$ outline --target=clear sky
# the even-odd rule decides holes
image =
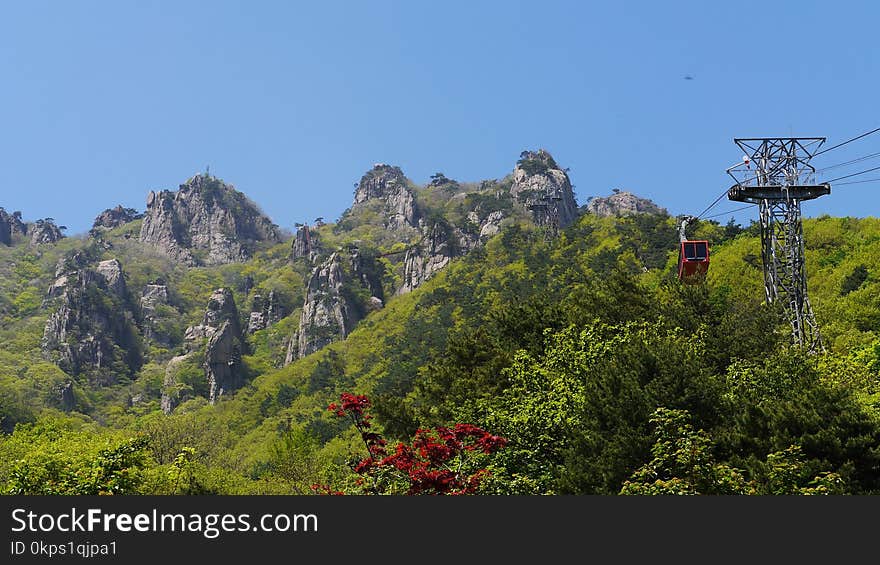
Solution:
[[[579,203],[619,188],[650,198],[673,213],[698,214],[732,183],[723,170],[741,158],[733,137],[825,136],[829,146],[880,126],[877,27],[880,5],[875,2],[720,2],[398,1],[76,1],[4,1],[0,9],[0,207],[22,211],[26,220],[52,216],[72,234],[86,231],[100,210],[119,204],[143,210],[148,190],[171,189],[205,167],[251,197],[282,228],[320,216],[332,222],[352,203],[353,185],[376,161],[399,165],[413,181],[424,184],[435,171],[461,181],[500,178],[510,172],[523,149],[547,148],[570,173]],[[804,205],[805,215],[878,216],[880,182],[833,187],[831,195]],[[880,151],[880,132],[816,158],[821,168]],[[830,171],[838,176],[880,165],[876,158]],[[711,214],[741,206],[724,199]],[[735,215],[742,224],[754,216],[753,210]]]

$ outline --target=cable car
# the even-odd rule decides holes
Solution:
[[[679,279],[686,283],[695,284],[703,281],[709,268],[709,242],[705,240],[684,240],[680,242],[678,268],[678,273]]]

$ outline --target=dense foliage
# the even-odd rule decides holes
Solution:
[[[5,493],[56,494],[209,493],[310,493],[316,484],[358,492],[417,493],[452,491],[506,494],[872,494],[880,492],[880,283],[880,220],[824,217],[805,221],[810,292],[827,351],[811,357],[791,347],[778,311],[763,303],[759,242],[753,229],[702,221],[694,234],[712,241],[712,264],[706,285],[680,285],[675,276],[676,220],[660,214],[602,219],[586,214],[552,241],[533,225],[516,222],[409,294],[395,295],[400,257],[387,259],[385,307],[368,315],[346,339],[284,366],[285,347],[298,322],[303,286],[311,265],[289,260],[290,243],[264,249],[247,263],[186,269],[136,245],[137,221],[108,232],[98,258],[121,257],[130,289],[163,277],[175,296],[156,321],[167,341],[144,345],[143,364],[108,385],[65,373],[41,354],[40,341],[50,309],[43,299],[60,257],[95,243],[76,237],[46,246],[0,246],[0,484]],[[288,316],[248,337],[243,360],[251,376],[248,385],[211,406],[205,401],[198,356],[178,361],[184,327],[200,322],[208,295],[220,285],[231,289],[245,317],[250,295],[275,291]],[[348,215],[349,231],[329,223],[318,229],[324,245],[341,245],[353,237],[368,241],[381,228]],[[171,415],[163,415],[158,403],[168,370],[189,393]],[[344,393],[371,400],[372,422],[350,417],[354,406],[325,410]],[[469,188],[437,175],[425,202]],[[465,458],[466,472],[453,477],[433,473],[445,455]],[[76,384],[72,408],[61,403],[60,389],[71,380]],[[487,437],[504,438],[504,449],[471,449]],[[462,447],[452,454],[435,450],[449,441]],[[374,249],[388,251],[391,242],[381,239]],[[491,192],[455,200],[492,198]],[[444,217],[459,213],[450,203]]]

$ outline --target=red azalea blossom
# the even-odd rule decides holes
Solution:
[[[479,451],[489,455],[508,444],[505,438],[493,435],[472,424],[457,423],[453,428],[439,427],[433,430],[421,429],[417,430],[411,445],[397,443],[389,456],[386,441],[379,433],[368,431],[372,416],[365,412],[372,404],[365,395],[343,393],[339,396],[341,404],[330,403],[328,409],[340,417],[348,417],[360,433],[369,456],[357,462],[352,468],[359,476],[354,483],[373,492],[382,492],[387,486],[381,486],[379,470],[393,470],[392,476],[405,479],[409,483],[408,494],[475,494],[483,479],[490,474],[487,469],[478,469],[468,475],[465,453]],[[365,479],[372,481],[372,486],[367,488]],[[330,487],[322,487],[328,494]]]

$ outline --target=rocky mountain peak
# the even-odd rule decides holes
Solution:
[[[116,207],[107,209],[100,213],[95,219],[90,234],[94,236],[104,230],[109,230],[125,224],[135,220],[143,218],[143,214],[132,208],[125,208],[121,205],[117,205]]]
[[[16,211],[10,214],[0,206],[0,244],[7,245],[11,245],[14,238],[18,235],[23,236],[27,234],[27,225],[21,220],[21,212]]]
[[[362,177],[356,187],[354,199],[354,207],[362,206],[372,201],[379,200],[384,204],[382,212],[384,217],[384,225],[386,229],[394,230],[406,227],[417,227],[420,215],[417,208],[414,194],[411,189],[408,181],[400,168],[382,163],[378,163]]]
[[[176,259],[190,265],[212,265],[242,262],[252,257],[257,245],[262,242],[278,243],[281,239],[278,228],[243,194],[221,180],[209,175],[196,175],[180,186],[177,192],[166,191],[150,192],[147,198],[147,207],[140,235],[141,241],[158,249]]]
[[[125,366],[130,373],[136,371],[141,363],[135,315],[127,289],[121,263],[115,259],[103,261],[93,268],[84,264],[87,259],[86,254],[79,253],[69,257],[59,265],[57,278],[47,292],[47,304],[57,304],[57,308],[50,316],[45,326],[41,347],[45,357],[55,362],[64,370],[72,375],[87,373],[100,384],[114,383],[119,377],[119,366]]]
[[[667,211],[648,199],[641,198],[628,191],[621,191],[615,188],[612,195],[605,197],[599,197],[591,199],[587,206],[587,211],[598,216],[623,216],[643,213],[652,214],[667,214]]]
[[[533,220],[540,225],[545,225],[553,214],[558,218],[559,227],[563,228],[572,223],[577,216],[577,205],[571,183],[566,171],[559,167],[549,152],[543,149],[536,151],[523,151],[513,171],[513,183],[510,191],[515,200],[527,209],[532,211]]]

